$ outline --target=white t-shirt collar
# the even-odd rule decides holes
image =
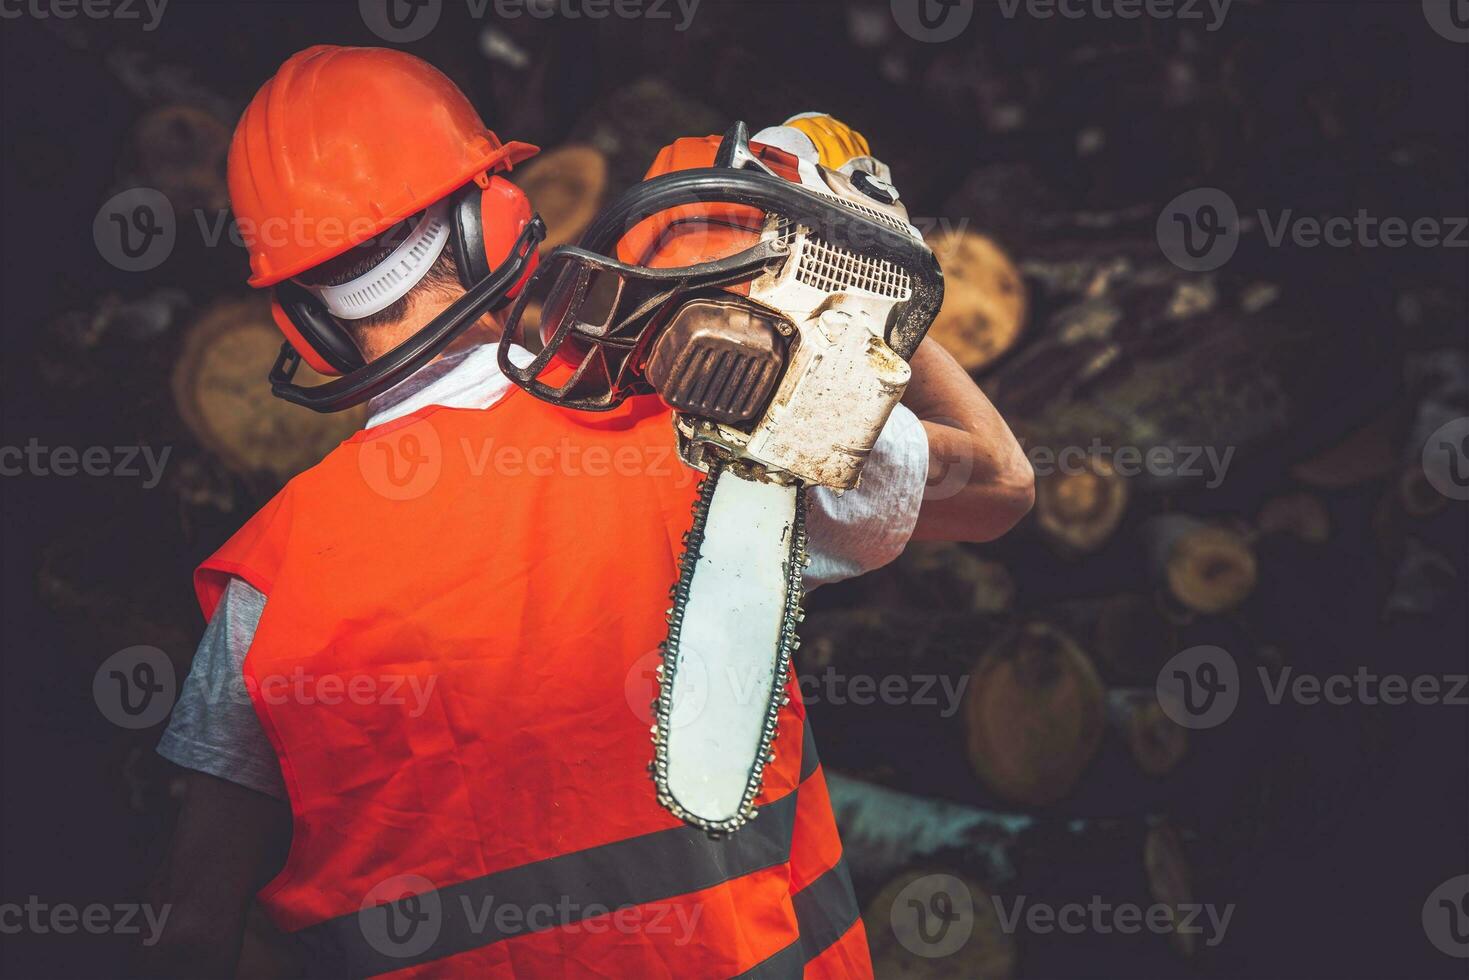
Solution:
[[[490,343],[439,357],[387,391],[368,401],[369,417],[365,427],[371,428],[411,414],[429,406],[454,408],[483,409],[495,404],[508,393],[513,383],[500,370],[498,363],[498,343]],[[530,352],[518,346],[511,346],[510,359],[519,368],[527,365],[535,358]]]

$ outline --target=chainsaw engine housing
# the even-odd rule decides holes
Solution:
[[[848,176],[818,167],[807,185],[777,176],[749,150],[741,123],[725,135],[714,167],[675,172],[640,183],[599,214],[578,247],[553,250],[512,311],[500,352],[501,367],[512,380],[541,398],[574,408],[607,409],[633,394],[656,392],[675,410],[682,456],[704,470],[717,458],[775,479],[843,489],[852,487],[911,374],[907,363],[942,303],[943,283],[938,263],[885,183],[867,194]],[[629,265],[608,257],[627,230],[652,215],[703,203],[750,205],[764,213],[755,244],[725,258],[672,269]],[[511,364],[507,354],[528,304],[540,303],[543,349],[526,369]]]
[[[769,311],[730,293],[685,301],[653,343],[644,369],[648,380],[668,404],[682,414],[730,425],[750,421],[762,415],[774,394],[786,364],[788,338],[796,332],[794,326]]]

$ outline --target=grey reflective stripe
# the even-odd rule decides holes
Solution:
[[[792,897],[799,926],[804,961],[808,961],[821,954],[850,930],[859,917],[859,911],[844,856],[830,869]]]
[[[792,898],[800,934],[800,939],[738,976],[737,980],[778,980],[801,977],[807,964],[829,948],[855,925],[860,915],[844,858]]]
[[[745,972],[736,976],[731,980],[798,980],[803,976],[806,959],[799,939]]]
[[[799,781],[803,782],[813,774],[820,763],[813,737],[809,719],[803,726],[803,734],[802,757],[799,775]]]
[[[352,975],[371,975],[402,969],[482,947],[519,935],[553,928],[621,909],[696,892],[789,861],[798,791],[757,809],[757,818],[728,837],[713,841],[701,829],[684,825],[513,868],[318,923],[294,934],[311,948],[325,955],[335,952],[344,958]],[[418,928],[431,929],[433,936],[419,939]],[[504,908],[515,910],[514,916],[496,916]]]

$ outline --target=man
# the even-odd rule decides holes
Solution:
[[[277,390],[321,408],[374,395],[366,428],[295,480],[198,571],[197,588],[209,624],[160,752],[191,771],[173,843],[150,896],[174,910],[149,972],[229,976],[252,897],[318,961],[321,970],[410,975],[871,976],[864,939],[800,698],[784,707],[755,822],[719,840],[682,824],[657,804],[649,776],[648,685],[698,477],[676,457],[670,411],[655,397],[636,397],[610,413],[575,413],[540,402],[510,385],[494,359],[504,306],[457,334],[444,330],[468,300],[522,284],[535,222],[498,173],[535,150],[498,141],[443,75],[400,51],[316,47],[293,56],[252,101],[235,133],[228,174],[237,221],[264,229],[275,219],[313,232],[251,241],[252,285],[277,287],[277,320],[302,358],[346,376],[315,397],[277,373]],[[910,537],[980,541],[1000,536],[1031,506],[1032,472],[1003,422],[955,361],[929,340],[912,357],[913,379],[872,453],[856,491],[810,493],[808,589],[890,562]],[[838,168],[866,155],[862,138],[829,117],[804,117],[756,136]],[[944,492],[924,499],[925,482],[947,478]]]

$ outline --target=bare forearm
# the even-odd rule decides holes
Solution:
[[[913,375],[903,401],[924,424],[929,443],[929,469],[927,489],[914,534],[916,539],[978,541],[991,540],[1005,533],[1029,510],[1034,498],[1034,475],[1027,458],[1002,417],[965,371],[935,340],[924,340],[912,359]]]
[[[140,975],[160,977],[233,976],[239,955],[247,910],[252,896],[281,864],[290,833],[289,808],[281,801],[204,774],[192,773],[186,779],[186,794],[168,856],[147,889],[146,900],[167,915],[156,943],[140,950]]]

